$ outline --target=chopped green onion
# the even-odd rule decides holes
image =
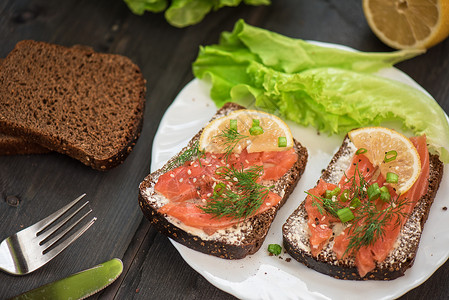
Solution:
[[[387,172],[386,177],[386,182],[391,183],[398,183],[398,175],[394,173],[390,172]]]
[[[345,189],[341,195],[340,196],[340,201],[343,202],[347,202],[349,199],[349,189]]]
[[[276,255],[277,255],[281,254],[282,248],[280,245],[276,244],[269,244],[268,247],[268,251],[273,254]]]
[[[337,188],[334,188],[334,190],[326,190],[325,193],[325,197],[326,199],[330,199],[334,196],[336,196],[340,193],[341,189],[339,187],[335,187]]]
[[[367,152],[367,149],[365,148],[360,148],[356,151],[356,155],[363,154]]]
[[[377,182],[371,185],[367,188],[367,192],[370,202],[371,200],[375,200],[380,197],[381,192]]]
[[[231,119],[230,122],[230,129],[232,130],[236,130],[237,132],[237,119]]]
[[[332,195],[335,196],[337,196],[341,191],[342,190],[338,187],[337,187],[332,191]]]
[[[396,159],[398,154],[397,151],[393,150],[386,152],[384,158],[384,162],[387,163],[395,160]]]
[[[278,137],[278,147],[286,147],[287,145],[287,141],[286,137]]]
[[[350,207],[355,208],[359,207],[361,204],[360,199],[356,197],[354,197],[350,203]]]
[[[340,209],[337,212],[337,214],[342,223],[345,223],[353,219],[354,219],[354,215],[351,210],[347,207]]]
[[[380,188],[381,193],[380,195],[380,199],[384,202],[389,202],[391,198],[391,196],[387,187],[386,186],[382,186],[384,187]]]
[[[259,135],[264,133],[263,129],[259,126],[255,126],[257,127],[251,127],[249,130],[250,135],[254,136],[255,135]]]
[[[264,133],[264,131],[260,125],[260,120],[256,119],[251,120],[253,121],[252,126],[249,130],[250,135],[259,135]]]
[[[218,192],[222,193],[220,191],[224,188],[226,188],[226,185],[222,182],[220,182],[216,184],[214,188],[214,193],[218,193]]]

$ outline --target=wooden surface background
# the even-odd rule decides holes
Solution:
[[[84,192],[98,221],[73,245],[43,268],[28,276],[16,277],[0,272],[0,299],[6,298],[87,268],[115,257],[121,258],[125,266],[123,274],[114,284],[92,298],[113,299],[234,299],[230,295],[214,287],[185,263],[167,238],[156,232],[143,217],[137,203],[138,185],[149,171],[153,138],[163,114],[180,90],[192,79],[191,64],[197,56],[199,46],[216,43],[222,31],[232,29],[235,22],[241,18],[250,24],[262,27],[293,37],[341,44],[365,51],[392,51],[374,36],[365,22],[360,0],[272,0],[273,4],[267,7],[242,6],[221,9],[208,15],[200,24],[182,29],[172,27],[165,20],[163,14],[147,13],[143,16],[133,15],[122,0],[34,0],[2,0],[0,4],[0,57],[5,57],[18,41],[25,39],[39,40],[70,46],[76,44],[88,45],[99,51],[126,55],[139,65],[147,82],[147,99],[144,124],[141,136],[134,150],[123,164],[107,172],[95,171],[70,158],[56,153],[35,155],[0,157],[0,240],[24,227],[29,226]],[[428,91],[438,101],[445,111],[449,112],[449,39],[422,55],[397,65]],[[449,299],[449,262],[445,262],[425,283],[406,294],[400,299]],[[20,200],[19,206],[11,206],[5,201],[7,196],[17,196]]]

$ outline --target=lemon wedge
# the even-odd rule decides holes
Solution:
[[[363,10],[368,24],[376,36],[382,41],[389,46],[397,49],[416,48],[428,49],[440,42],[449,36],[449,1],[445,0],[363,0]]]

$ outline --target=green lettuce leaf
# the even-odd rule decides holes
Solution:
[[[198,23],[205,17],[214,6],[214,2],[207,0],[174,0],[169,8],[165,12],[165,17],[168,22],[173,26],[178,27],[184,27]]]
[[[406,129],[413,131],[417,135],[426,134],[431,152],[439,154],[442,161],[449,162],[449,125],[445,114],[439,105],[427,94],[400,82],[380,77],[371,73],[390,66],[395,63],[421,53],[420,51],[398,51],[390,53],[368,53],[349,51],[320,46],[290,38],[248,25],[239,20],[232,33],[223,33],[219,44],[200,48],[199,55],[193,65],[193,72],[197,78],[210,80],[212,84],[211,97],[219,108],[227,101],[233,101],[245,105],[253,101],[256,107],[279,115],[284,118],[305,126],[313,126],[322,132],[341,134],[358,127],[378,125],[387,121],[400,121]]]
[[[143,15],[145,11],[149,11],[157,13],[157,12],[161,12],[165,10],[167,6],[167,0],[124,0],[124,1],[128,6],[131,11],[135,14],[139,15]]]
[[[168,23],[169,23],[173,26],[181,28],[199,23],[211,10],[217,10],[226,6],[238,6],[242,1],[242,0],[173,0],[165,12],[165,17]],[[156,12],[162,12],[168,7],[168,0],[124,0],[132,12],[141,16],[145,11]],[[267,5],[271,4],[270,0],[243,0],[242,2],[248,5]]]

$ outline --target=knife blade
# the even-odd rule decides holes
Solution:
[[[123,269],[123,264],[121,260],[117,258],[113,259],[83,271],[76,273],[65,278],[42,286],[24,293],[10,299],[12,300],[33,299],[39,300],[42,299],[84,299],[107,287],[109,285],[113,283],[120,275]]]

